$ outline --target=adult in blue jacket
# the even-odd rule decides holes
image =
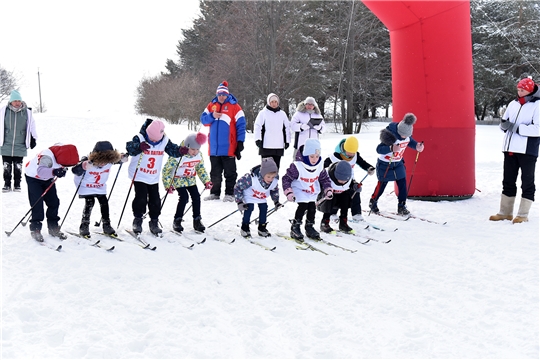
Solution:
[[[211,165],[210,177],[213,184],[210,195],[203,200],[216,200],[220,198],[222,183],[222,173],[225,179],[225,194],[223,201],[234,202],[234,187],[236,183],[237,175],[236,159],[240,160],[244,145],[246,129],[246,122],[243,110],[234,96],[229,93],[228,85],[227,81],[223,81],[218,87],[216,92],[216,96],[206,107],[200,118],[202,124],[209,127],[209,134],[208,138],[210,163]]]

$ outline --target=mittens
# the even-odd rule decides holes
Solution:
[[[369,175],[373,175],[375,172],[375,168],[373,167],[371,167],[367,170],[368,174]]]
[[[244,211],[248,209],[248,205],[243,203],[244,202],[241,202],[237,204],[238,208],[239,211],[243,213]]]
[[[329,188],[324,191],[325,195],[325,199],[329,200],[333,198],[333,190],[330,188]]]
[[[151,146],[146,142],[141,142],[139,146],[139,147],[143,152],[149,150]]]
[[[208,181],[205,185],[205,189],[207,190],[211,190],[213,186],[213,183],[209,181],[209,183]]]
[[[285,196],[286,196],[288,201],[291,202],[295,202],[296,199],[293,192],[292,188],[289,188],[284,191]]]
[[[66,174],[66,170],[63,168],[55,168],[57,169],[53,169],[52,174],[57,177],[60,178],[64,177]]]

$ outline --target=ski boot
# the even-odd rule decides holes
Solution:
[[[314,240],[320,239],[320,233],[315,230],[314,226],[314,222],[312,221],[307,220],[305,226],[306,236],[311,239],[316,239]]]
[[[260,223],[259,222],[258,229],[258,235],[264,237],[270,237],[271,235],[268,231],[266,227],[267,227],[267,223],[262,224]]]
[[[103,220],[102,228],[104,233],[110,236],[117,236],[115,229],[111,226],[110,221],[110,220],[106,219],[108,220]]]
[[[133,221],[132,228],[133,232],[137,234],[143,233],[142,232],[142,218],[140,217],[135,217]]]
[[[406,216],[410,214],[410,212],[407,208],[405,204],[405,202],[399,202],[398,205],[398,212],[397,210],[398,215]]]
[[[303,242],[303,239],[304,237],[301,231],[300,226],[302,222],[301,220],[292,219],[294,220],[291,220],[292,227],[291,225],[291,230],[290,234],[292,238],[299,241],[299,242]]]
[[[90,223],[83,220],[83,222],[81,222],[81,224],[79,228],[79,235],[81,235],[83,237],[90,237],[89,224]]]
[[[180,216],[179,218],[175,218],[173,222],[173,230],[177,232],[182,233],[184,230],[183,226],[181,225],[182,221],[182,219]]]
[[[334,230],[330,225],[330,219],[325,219],[323,218],[321,222],[320,228],[321,232],[327,233],[331,233],[335,231]]]
[[[245,237],[243,238],[247,238],[251,237],[250,228],[249,223],[242,223],[241,228],[241,236]]]
[[[351,228],[347,223],[347,217],[345,216],[339,218],[339,230],[342,232],[351,234],[354,233],[354,229]]]
[[[370,201],[369,206],[372,213],[378,214],[380,211],[377,205],[377,201],[373,199],[370,199]]]
[[[161,232],[162,234],[162,230],[159,226],[158,223],[158,219],[151,219],[149,222],[149,229],[152,234],[156,236],[160,236]]]
[[[60,230],[60,226],[59,228],[58,225],[47,228],[50,236],[57,237],[62,240],[68,239],[67,238],[67,236]]]
[[[204,233],[205,229],[206,229],[204,225],[202,224],[201,220],[201,216],[198,216],[193,219],[193,227],[194,231],[201,233]]]
[[[41,230],[37,229],[35,230],[31,230],[31,237],[35,240],[39,242],[44,242],[44,239],[41,233]]]

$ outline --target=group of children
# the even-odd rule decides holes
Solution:
[[[96,198],[100,205],[104,234],[116,236],[115,230],[111,225],[106,185],[112,165],[125,163],[131,155],[128,172],[135,195],[132,205],[133,219],[132,229],[136,233],[141,233],[143,220],[148,207],[149,231],[156,235],[163,233],[158,222],[163,204],[159,194],[159,177],[168,194],[177,191],[179,198],[172,225],[173,230],[180,233],[184,230],[182,222],[187,212],[185,208],[191,196],[192,206],[193,230],[204,233],[205,227],[201,221],[201,209],[200,196],[196,183],[197,175],[204,185],[203,191],[213,188],[199,150],[208,138],[202,133],[191,134],[179,145],[172,142],[165,133],[165,125],[159,120],[147,119],[138,133],[126,145],[127,153],[120,153],[107,141],[98,141],[90,154],[79,159],[77,149],[72,145],[54,146],[41,152],[25,166],[32,210],[31,230],[33,238],[42,242],[41,223],[44,218],[42,201],[47,204],[47,219],[50,235],[65,238],[58,225],[58,199],[54,185],[56,179],[65,176],[65,167],[73,165],[74,181],[80,198],[86,199],[79,231],[81,236],[89,237],[90,217]],[[355,181],[353,170],[357,164],[371,176],[376,170],[358,154],[358,140],[352,136],[340,141],[333,154],[323,161],[321,157],[321,145],[319,140],[311,138],[298,148],[294,159],[281,180],[287,202],[297,202],[297,208],[291,223],[290,237],[301,241],[304,237],[300,227],[306,215],[305,229],[306,237],[316,239],[321,235],[315,228],[315,217],[317,209],[323,213],[320,230],[327,233],[334,231],[330,224],[330,218],[339,211],[339,230],[346,232],[353,231],[347,222],[348,209],[352,209],[352,215],[361,220],[360,195],[362,184]],[[241,236],[251,237],[249,224],[256,203],[259,209],[258,234],[264,237],[270,236],[267,226],[268,198],[272,200],[277,210],[283,206],[279,201],[279,183],[278,168],[273,158],[263,158],[261,164],[256,166],[236,182],[234,194],[238,209],[242,213]],[[378,185],[370,201],[370,209],[378,213],[377,200],[388,181],[396,181],[402,187],[399,166],[406,145],[420,151],[424,147],[411,138],[413,124],[416,118],[408,113],[402,122],[392,124],[381,132],[381,144],[377,149],[380,155],[377,165]],[[398,209],[404,215],[405,204],[400,195]],[[386,178],[390,164],[393,168],[394,179]],[[166,153],[169,157],[163,167],[163,160]]]

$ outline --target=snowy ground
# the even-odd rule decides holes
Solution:
[[[539,358],[539,206],[534,202],[528,223],[492,222],[486,220],[499,209],[502,170],[501,135],[496,126],[477,126],[476,181],[477,192],[471,199],[457,202],[407,202],[413,214],[448,224],[439,225],[411,219],[405,222],[370,216],[367,221],[388,229],[399,228],[396,232],[363,231],[360,224],[351,224],[357,231],[382,240],[393,239],[389,244],[373,242],[363,246],[350,238],[326,238],[358,252],[350,253],[321,244],[315,245],[331,255],[297,250],[292,242],[276,237],[260,241],[278,247],[273,253],[251,244],[239,236],[240,214],[234,214],[208,231],[237,241],[229,245],[211,238],[191,251],[173,241],[186,241],[169,233],[162,239],[148,239],[159,248],[154,252],[129,244],[101,237],[102,243],[117,247],[112,253],[88,245],[86,240],[71,237],[62,243],[64,249],[57,253],[32,241],[27,227],[19,226],[9,238],[2,232],[2,358],[425,358]],[[87,113],[80,115],[37,114],[39,137],[37,148],[30,155],[57,142],[76,144],[81,155],[88,153],[97,141],[110,140],[121,152],[145,119],[135,115]],[[11,230],[29,209],[25,182],[22,193],[2,194],[2,230]],[[385,123],[371,123],[358,135],[362,157],[374,164],[378,133]],[[130,184],[125,166],[120,174],[111,198],[112,222],[116,227]],[[234,203],[202,202],[203,222],[208,225],[237,209]],[[63,219],[76,189],[71,172],[56,183],[61,201],[60,215]],[[269,218],[269,230],[287,232],[295,206],[290,204]],[[252,135],[248,136],[239,169],[240,176],[259,162]],[[62,229],[77,232],[84,202],[76,197]],[[170,229],[177,199],[175,195],[167,198],[160,221],[166,229]],[[380,201],[381,208],[395,210],[396,200],[390,185]],[[188,134],[185,126],[167,126],[166,132],[178,143]],[[326,134],[322,140],[324,154],[330,153],[342,135]],[[376,181],[372,176],[364,181],[363,204],[367,202]],[[131,228],[131,195],[120,227]],[[283,172],[292,156],[290,149],[282,162]],[[91,222],[101,218],[96,204]],[[109,183],[109,189],[118,170],[114,167]],[[356,178],[362,178],[365,172],[357,170]],[[124,239],[130,236],[118,229]]]

